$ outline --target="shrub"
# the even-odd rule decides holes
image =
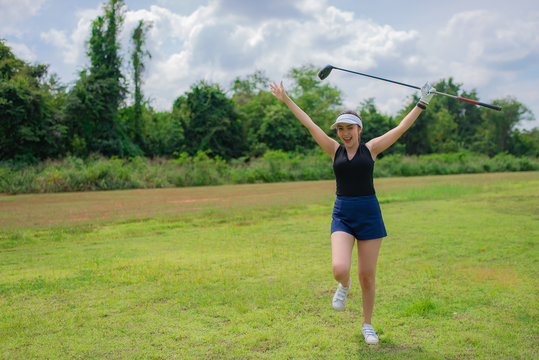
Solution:
[[[12,162],[0,162],[0,192],[13,194],[76,191],[81,191],[194,186],[310,180],[334,179],[330,158],[319,147],[306,154],[290,153],[279,150],[269,150],[261,157],[248,160],[244,158],[227,161],[218,156],[211,158],[211,152],[198,152],[194,157],[184,153],[180,154],[174,159],[134,157],[128,159],[93,157],[84,160],[70,156],[58,161],[46,161],[39,164],[22,166]],[[483,155],[465,152],[458,153],[434,154],[419,156],[387,155],[376,162],[374,177],[437,175],[468,173],[539,170],[539,160],[535,157],[518,158],[512,155],[503,153],[491,158]]]

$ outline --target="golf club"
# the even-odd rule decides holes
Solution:
[[[364,76],[396,84],[416,89],[421,90],[421,87],[416,86],[400,82],[379,77],[358,72],[337,67],[331,65],[327,65],[318,73],[318,77],[322,80],[328,77],[332,70],[334,69],[355,74]],[[457,96],[437,91],[434,91],[435,94],[441,95],[453,98],[462,101],[485,107],[499,111],[502,109],[500,106],[483,103],[478,101]]]

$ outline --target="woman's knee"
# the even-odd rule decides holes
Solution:
[[[361,269],[358,273],[359,281],[363,289],[364,288],[370,288],[374,287],[375,283],[375,272],[373,271],[361,271]]]
[[[337,262],[332,264],[332,266],[334,278],[338,279],[349,276],[350,272],[350,266],[345,263]]]

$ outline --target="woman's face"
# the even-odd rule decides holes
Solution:
[[[359,144],[360,137],[361,133],[361,128],[356,124],[351,124],[341,123],[337,125],[337,134],[338,136],[346,147],[350,147]]]

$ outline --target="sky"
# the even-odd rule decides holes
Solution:
[[[285,87],[292,84],[287,74],[291,69],[310,64],[319,69],[328,64],[419,86],[451,77],[467,91],[476,90],[480,101],[487,102],[510,96],[527,106],[533,112],[533,120],[521,123],[520,128],[539,127],[539,97],[536,92],[539,85],[539,3],[535,0],[453,0],[449,1],[345,0],[251,0],[125,0],[125,17],[121,40],[124,59],[128,59],[130,35],[140,19],[152,24],[147,39],[147,46],[152,57],[147,62],[142,91],[156,110],[170,111],[174,100],[189,91],[192,85],[202,80],[220,85],[227,92],[236,77],[244,78],[260,70],[272,81],[284,81]],[[50,73],[56,73],[64,84],[71,85],[77,80],[79,72],[87,66],[86,43],[89,39],[92,20],[103,13],[103,0],[0,0],[0,38],[4,38],[17,56],[29,62],[48,64]],[[408,103],[415,90],[364,77],[335,71],[325,80],[343,92],[343,108],[357,109],[365,99],[373,98],[378,109],[385,114],[394,115]]]

